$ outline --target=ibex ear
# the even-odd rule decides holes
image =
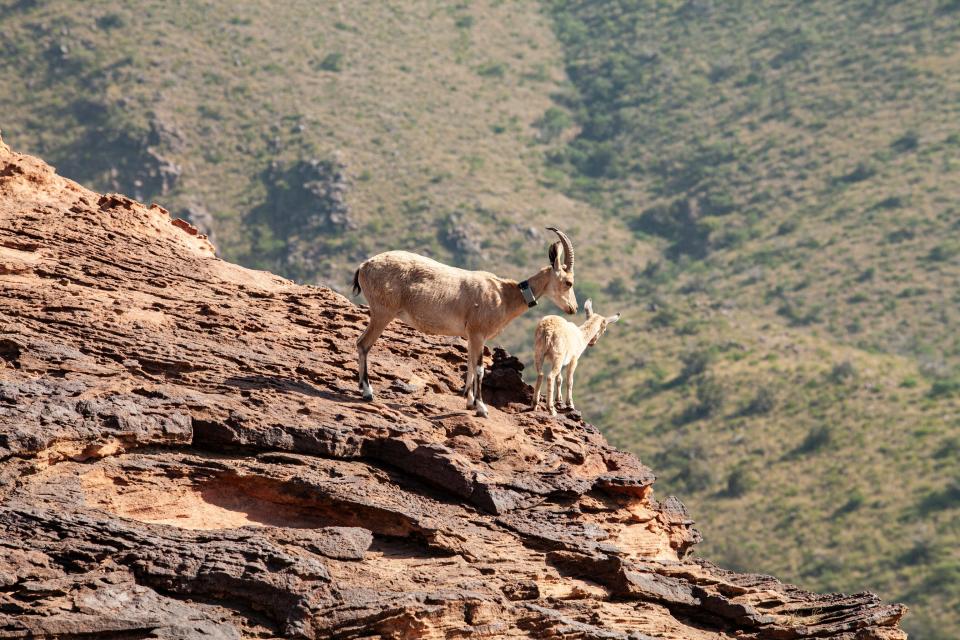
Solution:
[[[552,266],[555,271],[560,271],[561,267],[563,264],[563,255],[562,244],[559,242],[555,242],[549,247],[548,257]]]
[[[584,304],[583,307],[585,311],[587,319],[593,315],[592,299],[587,299]]]
[[[616,315],[612,316],[606,318],[606,323],[610,324],[617,322],[621,317],[621,313],[617,313]]]

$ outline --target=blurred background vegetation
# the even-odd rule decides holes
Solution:
[[[960,4],[955,0],[808,2],[728,0],[542,0],[376,3],[262,2],[0,0],[0,128],[13,148],[42,156],[66,175],[92,187],[156,201],[209,232],[224,258],[346,291],[355,264],[382,249],[407,248],[459,265],[522,278],[544,263],[550,223],[565,229],[578,244],[577,296],[592,297],[599,312],[625,314],[578,368],[578,405],[613,441],[637,453],[659,473],[659,494],[676,493],[688,504],[706,536],[699,553],[733,569],[769,572],[817,591],[871,589],[912,606],[904,627],[921,639],[954,639],[960,631]],[[546,304],[512,326],[501,339],[529,363],[531,330]]]

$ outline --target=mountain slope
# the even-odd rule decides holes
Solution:
[[[624,309],[637,322],[609,338],[582,369],[602,425],[613,441],[658,462],[665,484],[711,515],[706,546],[733,567],[749,560],[822,590],[865,581],[916,606],[906,625],[923,638],[953,638],[960,623],[957,540],[960,512],[956,498],[958,350],[960,254],[957,250],[960,134],[957,106],[960,29],[954,2],[750,3],[605,1],[578,3],[548,2],[574,87],[563,100],[581,133],[550,157],[568,175],[567,188],[625,222],[663,256],[615,290],[622,306],[644,299],[644,307]],[[754,529],[744,522],[758,517],[775,524],[776,533]]]
[[[709,516],[705,548],[725,565],[769,570],[815,590],[871,588],[913,606],[906,626],[925,638],[953,638],[960,623],[960,512],[956,498],[958,453],[957,230],[957,25],[956,2],[765,3],[692,1],[496,2],[372,4],[140,3],[0,0],[0,125],[18,148],[38,153],[87,185],[153,199],[211,233],[224,257],[304,281],[344,288],[358,261],[382,249],[402,247],[520,279],[543,264],[545,224],[558,224],[574,237],[578,250],[577,292],[604,311],[625,317],[583,361],[578,371],[579,406],[615,443],[656,462],[663,485]],[[527,363],[536,316],[555,311],[544,305],[517,321],[501,339]],[[748,516],[777,528],[743,525]]]
[[[383,390],[378,403],[358,402],[352,373],[353,341],[361,329],[364,311],[328,289],[300,286],[265,272],[251,271],[215,258],[210,243],[188,224],[120,195],[98,195],[58,176],[39,160],[13,153],[0,141],[0,306],[20,323],[5,327],[2,339],[0,520],[6,581],[0,627],[12,634],[54,634],[246,637],[442,637],[460,635],[614,638],[777,638],[809,636],[854,640],[905,638],[896,625],[905,608],[881,603],[872,594],[817,596],[763,576],[734,574],[686,556],[700,537],[677,499],[653,500],[653,474],[633,456],[610,447],[594,428],[572,417],[558,421],[524,411],[530,393],[507,358],[494,358],[487,392],[492,418],[478,422],[459,406],[461,346],[393,324],[376,351],[374,381]]]

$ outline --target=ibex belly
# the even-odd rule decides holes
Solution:
[[[421,317],[414,317],[405,311],[401,311],[397,316],[400,320],[422,332],[435,335],[458,336],[465,337],[466,330],[462,323],[457,322],[458,319],[442,314],[437,316]]]

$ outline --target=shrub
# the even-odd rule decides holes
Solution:
[[[938,398],[956,395],[960,390],[960,375],[955,377],[945,378],[934,381],[929,392],[930,398]]]
[[[934,262],[942,262],[950,260],[960,255],[960,242],[948,241],[934,247],[927,256],[927,260]]]
[[[906,204],[906,200],[901,196],[890,196],[875,204],[873,208],[879,210],[889,210],[903,208]]]
[[[478,74],[483,77],[496,78],[501,78],[505,76],[506,72],[506,65],[501,62],[491,62],[480,66],[477,70]]]
[[[903,566],[924,565],[933,563],[943,556],[943,548],[938,545],[935,536],[927,532],[924,532],[914,537],[913,545],[901,554],[897,559],[897,564]]]
[[[834,512],[834,517],[847,514],[857,510],[864,504],[865,500],[864,496],[858,489],[854,489],[846,503],[845,503]]]
[[[685,488],[689,491],[702,491],[707,489],[714,483],[714,471],[712,466],[707,460],[695,458],[690,460],[683,471],[678,475],[678,479],[682,482]]]
[[[747,493],[755,487],[757,483],[757,478],[743,467],[739,466],[732,471],[728,476],[725,494],[731,498],[740,497]]]
[[[903,153],[917,149],[919,145],[919,138],[916,132],[908,131],[891,144],[891,148],[898,153]]]
[[[917,387],[919,383],[915,376],[906,376],[901,382],[899,386],[902,388],[912,389]]]
[[[845,183],[854,183],[864,181],[872,177],[876,174],[876,169],[871,165],[862,161],[856,167],[846,174],[838,178],[838,181]]]
[[[342,71],[344,64],[344,55],[339,52],[334,52],[325,56],[323,60],[319,64],[319,69],[327,71],[336,72]]]
[[[948,437],[942,441],[940,445],[933,455],[934,459],[941,459],[951,457],[960,457],[960,438],[956,437]]]
[[[796,450],[800,453],[811,453],[819,450],[832,442],[833,438],[833,428],[826,424],[813,426],[808,432],[804,440]]]
[[[702,374],[706,371],[712,359],[712,354],[706,350],[698,350],[685,353],[681,355],[681,361],[683,366],[679,375],[680,379],[685,381]]]
[[[714,416],[720,413],[726,401],[726,391],[722,385],[712,377],[704,377],[699,382],[697,386],[696,393],[697,403],[690,408],[687,413],[686,418],[702,418]]]
[[[799,221],[795,219],[791,218],[786,220],[779,225],[777,229],[777,235],[786,235],[791,233],[795,231],[799,228]]]
[[[543,115],[535,124],[540,132],[541,139],[547,142],[553,141],[562,134],[565,130],[571,126],[572,122],[568,114],[564,111],[555,107],[550,107],[545,111]]]
[[[609,282],[605,289],[609,295],[616,298],[620,298],[629,292],[628,286],[622,277],[617,276]]]
[[[949,480],[942,489],[932,491],[927,494],[920,503],[919,509],[922,514],[927,514],[931,512],[960,507],[960,476]]]
[[[856,375],[856,369],[852,362],[848,361],[844,361],[834,365],[828,377],[830,381],[839,384],[843,383],[855,377]]]
[[[756,395],[745,405],[741,411],[741,415],[764,415],[769,413],[776,407],[776,397],[773,391],[769,387],[761,386],[757,391]]]
[[[116,13],[109,13],[99,17],[96,21],[97,27],[105,30],[118,29],[126,26],[126,22],[120,14]]]
[[[788,319],[793,326],[807,326],[821,321],[823,313],[823,306],[818,304],[805,308],[801,302],[787,300],[777,309],[777,313]]]
[[[676,311],[670,308],[662,308],[649,320],[651,327],[659,328],[670,327],[678,321],[679,317]]]

